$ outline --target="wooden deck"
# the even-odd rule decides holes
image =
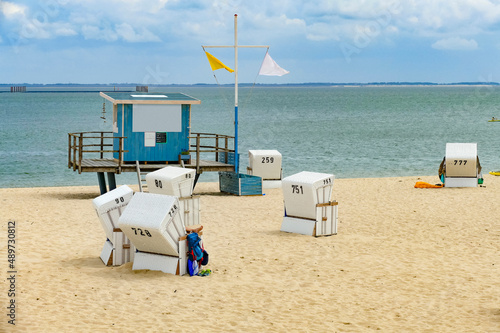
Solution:
[[[131,161],[127,162],[123,162],[123,155],[129,151],[123,149],[125,137],[114,137],[112,132],[80,132],[80,133],[68,133],[68,167],[79,173],[86,172],[90,172],[114,174],[119,174],[123,172],[137,172],[136,163]],[[229,148],[234,145],[234,137],[224,135],[205,133],[193,133],[189,138],[191,148],[188,152],[192,158],[189,163],[184,162],[184,167],[188,168],[195,169],[198,176],[204,172],[230,171],[234,172],[234,149]],[[139,167],[142,172],[151,172],[169,166],[181,166],[180,162],[183,155],[179,155],[179,161],[159,162],[151,162],[139,161]],[[214,156],[214,160],[201,159],[211,157],[206,155]]]
[[[81,172],[109,172],[118,174],[124,172],[136,172],[136,164],[119,164],[116,160],[103,158],[103,159],[81,159],[81,165],[76,165],[77,171],[81,166]],[[230,164],[227,164],[215,161],[199,160],[199,173],[207,172],[228,171],[234,171],[234,165]],[[178,164],[160,164],[144,163],[140,165],[141,171],[150,172],[169,166],[181,166]],[[195,163],[184,164],[184,167],[189,168],[196,169],[197,167]],[[73,168],[72,164],[69,168]]]

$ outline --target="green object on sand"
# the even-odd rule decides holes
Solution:
[[[204,269],[199,272],[199,276],[207,276],[211,274],[211,269]]]

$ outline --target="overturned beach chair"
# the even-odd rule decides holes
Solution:
[[[137,192],[130,201],[127,208],[119,218],[119,227],[137,249],[134,258],[133,270],[149,269],[177,275],[186,275],[187,263],[187,251],[186,230],[181,217],[178,198],[174,196]]]
[[[284,178],[282,182],[285,210],[285,215],[282,222],[281,231],[317,236],[337,234],[338,210],[338,203],[331,200],[334,179],[334,175],[330,174],[310,172],[303,171],[294,175]]]
[[[193,190],[196,170],[169,166],[147,174],[146,177],[146,182],[150,193],[168,195],[177,197],[179,201],[180,212],[185,226],[197,225],[200,224],[200,196],[193,195]]]
[[[282,155],[276,150],[249,150],[249,165],[247,168],[247,174],[260,177],[262,178],[262,188],[278,188],[281,186],[282,174]]]
[[[118,226],[119,218],[127,206],[133,195],[133,190],[127,186],[123,185],[94,199],[93,205],[106,235],[107,239],[104,244],[100,257],[104,264],[108,266],[118,266],[133,261],[135,249],[128,239]]]
[[[441,162],[439,173],[440,177],[443,182],[445,187],[477,187],[478,181],[482,181],[481,168],[477,152],[477,143],[446,143],[446,153],[442,163]]]

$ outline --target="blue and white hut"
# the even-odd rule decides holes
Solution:
[[[191,109],[191,105],[202,103],[196,99],[181,93],[172,93],[164,94],[160,93],[122,92],[101,92],[101,96],[113,103],[113,137],[124,137],[122,150],[115,146],[114,151],[123,150],[122,162],[152,162],[159,163],[177,162],[181,153],[189,151],[189,144]],[[118,152],[114,152],[114,158],[119,159]],[[119,140],[114,140],[114,145],[119,145]]]

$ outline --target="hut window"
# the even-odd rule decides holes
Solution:
[[[143,104],[134,104],[133,109],[132,132],[181,132],[182,128],[181,105]]]

